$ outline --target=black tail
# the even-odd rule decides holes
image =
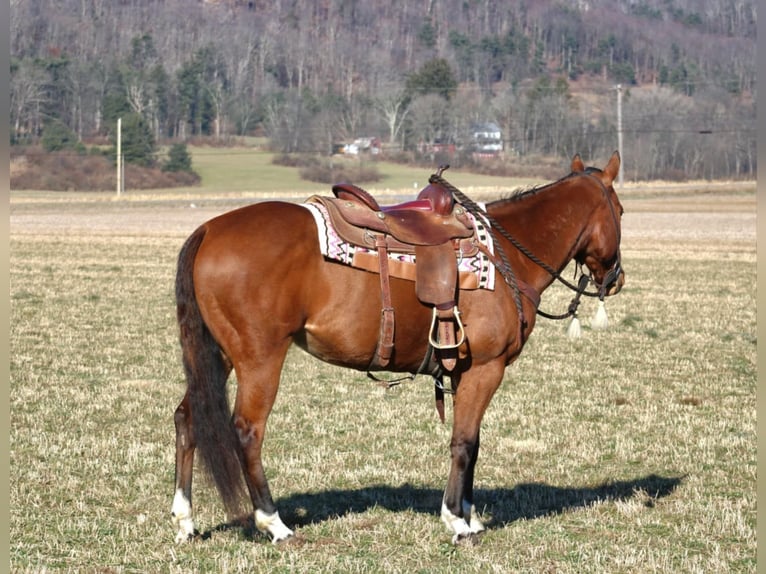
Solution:
[[[243,490],[240,444],[232,420],[226,389],[226,383],[229,371],[224,362],[221,350],[202,318],[196,298],[193,277],[194,260],[206,233],[205,227],[199,227],[187,240],[179,252],[175,290],[182,359],[186,377],[192,424],[192,434],[205,468],[216,486],[230,515],[236,517],[241,509]]]

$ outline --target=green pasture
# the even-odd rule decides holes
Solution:
[[[438,515],[448,469],[450,422],[440,424],[433,405],[433,390],[426,377],[386,390],[360,373],[323,364],[295,350],[289,355],[265,444],[264,461],[281,516],[299,535],[294,543],[276,547],[245,523],[232,522],[201,473],[195,475],[194,503],[200,540],[176,546],[170,518],[174,464],[173,412],[184,391],[177,339],[173,293],[175,259],[186,233],[121,232],[122,227],[154,210],[170,209],[162,192],[134,204],[81,196],[45,194],[39,205],[30,194],[12,194],[10,252],[10,572],[424,572],[691,573],[756,572],[756,242],[737,239],[709,246],[704,219],[700,236],[677,241],[626,232],[622,253],[628,280],[623,293],[607,302],[611,326],[604,333],[588,329],[593,301],[582,305],[583,338],[568,341],[564,324],[540,319],[527,347],[507,375],[485,416],[476,480],[476,503],[489,528],[477,546],[454,547]],[[110,213],[115,224],[111,232],[26,228],[13,214],[51,213],[57,205],[67,222],[96,211]],[[209,188],[215,180],[235,192],[249,191],[242,161],[226,170],[224,151],[198,164]],[[572,295],[559,286],[543,294],[544,310],[562,312]],[[642,200],[626,201],[626,214],[663,209],[661,196],[642,208]],[[693,222],[695,196],[687,204]]]
[[[272,164],[273,154],[254,148],[191,148],[194,169],[202,176],[204,188],[213,192],[269,193],[277,190],[288,189],[295,192],[312,193],[329,191],[328,185],[311,182],[300,179],[299,169]],[[333,161],[340,163],[366,162],[376,167],[382,177],[380,181],[361,184],[364,188],[376,193],[396,192],[417,194],[427,183],[428,177],[439,167],[435,165],[430,169],[426,169],[388,162],[336,157]],[[513,187],[530,185],[541,181],[528,178],[507,178],[473,174],[450,168],[445,174],[453,184],[459,187]],[[562,174],[566,173],[568,165],[562,165]]]

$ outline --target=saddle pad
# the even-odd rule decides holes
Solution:
[[[318,240],[322,254],[329,259],[374,272],[379,269],[376,250],[351,244],[341,239],[333,227],[326,209],[321,203],[311,202],[301,204],[313,214],[318,231]],[[475,256],[464,256],[458,259],[459,283],[461,289],[494,289],[495,273],[494,265],[485,254],[480,251]],[[415,255],[389,251],[389,272],[391,276],[415,281]],[[471,214],[468,214],[474,224],[479,241],[487,248],[490,253],[494,253],[491,237],[487,231],[485,223]]]

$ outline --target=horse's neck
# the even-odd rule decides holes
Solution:
[[[593,209],[586,194],[575,193],[574,187],[569,184],[560,182],[543,189],[501,202],[497,206],[497,213],[492,215],[525,250],[558,272],[567,266],[577,251]],[[523,279],[540,292],[548,286],[554,279],[546,270],[514,247],[509,247],[507,253],[518,267]]]

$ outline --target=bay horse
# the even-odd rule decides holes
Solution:
[[[202,224],[188,237],[178,256],[176,284],[177,317],[187,389],[174,415],[176,434],[175,492],[171,511],[179,542],[196,536],[192,508],[192,474],[196,448],[229,513],[237,512],[243,495],[249,494],[256,526],[276,543],[290,538],[295,533],[282,522],[271,494],[261,458],[267,420],[276,398],[282,366],[291,343],[322,361],[362,371],[367,370],[376,351],[381,314],[380,284],[377,274],[326,259],[318,246],[317,225],[309,209],[298,203],[267,200],[227,212]],[[603,169],[585,167],[578,154],[571,162],[571,173],[557,181],[488,203],[484,212],[505,262],[497,261],[495,289],[457,290],[465,337],[450,379],[453,390],[453,419],[450,444],[451,464],[441,507],[441,517],[452,535],[452,543],[474,538],[485,529],[474,507],[473,483],[480,442],[480,423],[507,367],[519,356],[535,325],[539,297],[573,259],[578,265],[582,286],[594,284],[602,296],[617,294],[625,282],[620,260],[622,206],[612,185],[621,164],[616,151]],[[431,310],[417,299],[413,281],[390,279],[391,303],[398,313],[393,354],[385,370],[396,373],[417,373],[428,350]],[[234,369],[238,386],[233,411],[228,404],[226,381]]]

